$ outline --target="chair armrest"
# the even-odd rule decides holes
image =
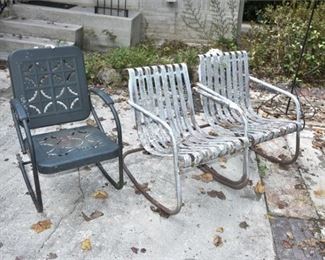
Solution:
[[[100,97],[104,102],[104,103],[108,105],[112,113],[116,124],[116,128],[118,137],[118,143],[121,148],[123,147],[122,133],[122,129],[118,114],[114,106],[114,103],[112,98],[105,92],[99,89],[92,88],[91,87],[90,92]],[[102,132],[105,132],[101,125],[96,112],[94,110],[93,106],[91,106],[92,108],[93,114],[95,119],[98,126]]]
[[[29,118],[27,112],[24,107],[18,99],[11,99],[10,102],[11,107],[17,116],[17,119],[21,122],[25,120],[27,120],[28,122]]]
[[[36,156],[35,152],[34,145],[30,129],[28,123],[29,117],[27,112],[24,107],[18,99],[11,99],[10,102],[12,114],[15,126],[22,151],[24,154],[28,151],[30,155],[30,158],[34,166],[35,164],[36,166]],[[20,127],[21,124],[25,132],[28,147],[27,149],[26,144],[23,139],[22,133]]]
[[[90,92],[94,93],[95,94],[101,98],[107,105],[113,105],[114,103],[113,99],[108,95],[110,94],[108,94],[102,90],[97,88],[90,88]]]
[[[250,76],[250,80],[264,86],[269,89],[273,90],[282,94],[290,98],[294,101],[296,108],[296,120],[298,124],[301,124],[300,119],[301,121],[301,106],[299,101],[296,96],[291,93],[273,85],[258,79],[254,77]]]
[[[235,103],[219,94],[207,87],[200,83],[196,83],[196,87],[193,89],[201,95],[218,103],[224,105],[229,108],[238,112],[240,115],[242,119],[244,126],[244,137],[248,138],[248,121],[246,116],[242,109]]]
[[[151,118],[151,119],[157,123],[162,125],[165,129],[170,137],[171,138],[171,142],[173,146],[173,149],[174,155],[178,155],[177,144],[176,139],[173,132],[171,127],[164,121],[152,113],[140,106],[136,104],[129,100],[128,103],[136,110],[140,112],[147,117]],[[177,156],[176,158],[178,158]]]

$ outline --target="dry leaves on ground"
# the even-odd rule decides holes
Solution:
[[[287,233],[286,231],[286,234],[288,238],[288,239],[293,240],[293,236],[292,232],[288,231]]]
[[[249,226],[246,221],[244,221],[240,223],[239,226],[239,227],[243,229],[247,229]]]
[[[95,120],[91,119],[87,119],[86,122],[87,125],[90,126],[96,126],[96,124]]]
[[[88,251],[92,249],[91,239],[90,241],[90,239],[86,239],[82,241],[81,244],[81,249],[84,251]]]
[[[84,212],[81,212],[83,217],[87,222],[100,217],[104,215],[105,214],[100,211],[96,210],[89,215],[91,216],[87,216]]]
[[[212,130],[208,132],[209,135],[214,136],[218,136],[218,133]]]
[[[200,175],[192,175],[192,178],[196,180],[199,180],[206,183],[212,182],[214,179],[212,174],[210,173],[204,173]]]
[[[314,132],[314,137],[312,143],[313,148],[318,149],[320,150],[325,149],[325,131],[321,129],[316,129]]]
[[[47,229],[50,229],[52,225],[52,224],[51,220],[48,219],[46,220],[39,221],[31,226],[31,229],[35,231],[36,233],[40,233]]]
[[[315,191],[314,192],[315,196],[320,197],[325,197],[325,190],[324,189],[320,189]]]
[[[254,188],[255,193],[259,194],[263,194],[265,191],[265,187],[263,181],[258,181]]]
[[[287,240],[283,240],[282,243],[282,244],[285,249],[289,249],[293,248],[294,244],[293,242]]]
[[[150,206],[150,208],[153,212],[158,213],[161,217],[165,218],[169,218],[170,216],[169,214],[162,210],[154,206]]]
[[[213,240],[213,244],[217,247],[222,246],[223,245],[223,241],[221,237],[219,235],[215,235],[214,239]]]
[[[211,197],[213,198],[218,197],[219,199],[224,200],[226,199],[226,197],[222,191],[210,190],[212,191],[208,191],[207,194]]]
[[[225,232],[224,231],[224,228],[222,227],[218,227],[216,230],[216,232],[221,233]]]
[[[147,181],[146,183],[140,184],[140,189],[145,192],[148,192],[152,190],[148,187],[149,185]],[[138,188],[134,186],[135,193],[138,195],[142,193],[141,192]]]
[[[94,197],[97,199],[104,199],[108,198],[108,193],[106,191],[102,191],[98,190],[99,191],[95,191],[93,194],[93,198]]]

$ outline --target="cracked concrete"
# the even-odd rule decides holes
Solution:
[[[150,209],[150,204],[141,195],[137,195],[130,180],[126,177],[126,186],[120,191],[115,190],[94,166],[86,167],[49,176],[40,175],[40,180],[43,193],[44,213],[37,213],[29,196],[15,158],[15,154],[20,152],[8,105],[10,94],[8,72],[0,70],[1,85],[0,90],[0,166],[0,259],[163,259],[275,259],[277,252],[273,245],[274,239],[269,221],[270,215],[291,216],[321,219],[324,213],[324,199],[316,196],[312,191],[324,185],[322,159],[318,151],[310,150],[309,130],[305,130],[308,141],[303,142],[303,157],[299,159],[298,163],[285,170],[266,162],[268,168],[264,179],[266,184],[266,202],[264,196],[258,199],[250,186],[240,191],[235,191],[215,182],[204,183],[191,177],[200,174],[199,170],[193,169],[181,175],[184,205],[180,213],[167,219],[161,217]],[[127,162],[130,168],[143,182],[147,181],[152,192],[158,196],[166,198],[167,203],[173,203],[172,175],[170,176],[170,161],[140,154],[129,157]],[[124,134],[125,150],[136,147],[138,143],[132,112],[125,101],[119,97],[116,105],[121,119]],[[238,175],[241,168],[241,156],[234,156],[225,163],[217,162],[214,166],[219,170],[233,176]],[[103,105],[96,100],[96,106],[99,116],[107,119],[102,122],[107,132],[114,133],[111,116]],[[38,234],[31,229],[31,225],[43,219],[50,219],[53,224],[51,228]],[[250,152],[250,171],[253,185],[260,179],[255,154]],[[117,161],[113,160],[105,163],[105,167],[113,177],[117,178]],[[303,183],[307,188],[302,192],[298,191],[298,199],[290,198],[292,186]],[[88,216],[97,209],[104,215],[87,222],[82,216],[82,212]],[[207,192],[212,190],[223,191],[225,200],[210,197]],[[94,199],[93,194],[97,190],[108,192],[108,198],[103,200]],[[276,202],[268,199],[276,196],[290,205],[279,210]],[[92,249],[86,252],[81,249],[81,242],[87,238],[91,240]],[[223,238],[223,246],[214,247],[213,240],[216,234]],[[308,197],[308,204],[299,204],[300,200]],[[239,224],[245,221],[248,225],[245,230]],[[319,161],[315,161],[313,152],[317,154]],[[268,143],[271,148],[277,143]],[[281,138],[275,142],[284,142]],[[220,226],[225,231],[220,232]],[[310,175],[311,168],[314,175]]]

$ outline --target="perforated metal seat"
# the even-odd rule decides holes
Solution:
[[[122,134],[119,119],[112,100],[108,94],[98,89],[89,89],[86,79],[82,52],[76,47],[52,48],[19,50],[11,54],[8,59],[14,97],[10,102],[14,121],[22,151],[30,156],[30,161],[23,161],[21,155],[17,156],[20,168],[30,195],[38,211],[43,212],[43,205],[38,173],[52,173],[75,168],[91,163],[96,164],[102,173],[115,188],[119,189],[123,188],[123,177]],[[114,117],[118,135],[116,141],[107,136],[92,104],[90,93],[99,96],[110,109]],[[86,126],[70,129],[63,129],[54,132],[32,135],[31,130],[43,127],[84,120],[92,113],[97,126]],[[119,182],[114,181],[108,174],[102,165],[101,161],[119,157]],[[35,191],[32,186],[25,168],[26,164],[31,164],[33,174]]]
[[[204,55],[200,55],[199,77],[200,83],[198,87],[216,97],[221,98],[225,98],[242,109],[246,116],[248,121],[248,135],[252,149],[257,144],[285,135],[296,132],[296,150],[292,159],[288,160],[277,160],[275,157],[266,155],[256,150],[259,154],[272,161],[284,164],[288,164],[293,162],[297,159],[299,151],[299,132],[302,128],[302,123],[300,119],[300,104],[297,98],[290,93],[253,77],[249,75],[248,60],[248,56],[245,51],[227,52],[215,51]],[[287,96],[294,100],[296,107],[296,121],[290,120],[283,120],[271,118],[266,119],[257,114],[253,109],[250,101],[249,84],[250,81],[255,82],[267,89],[278,92]],[[217,127],[222,126],[239,136],[243,134],[241,119],[227,107],[221,104],[215,104],[203,96],[202,101],[205,116],[207,120],[212,127]]]
[[[119,148],[118,144],[107,136],[96,127],[88,126],[69,129],[63,129],[57,132],[52,132],[33,136],[34,148],[36,155],[37,153],[36,161],[37,167],[40,173],[53,173],[79,167],[93,163],[102,161],[118,157],[119,153]]]
[[[244,156],[243,165],[243,173],[242,178],[238,181],[231,181],[213,171],[212,173],[216,179],[235,188],[242,188],[247,184],[248,150],[248,143],[246,126],[243,126],[243,133],[241,137],[227,135],[211,136],[204,132],[199,126],[195,118],[194,108],[191,85],[186,64],[174,64],[170,65],[166,65],[129,69],[129,86],[130,98],[129,102],[135,111],[135,116],[139,138],[143,148],[132,150],[125,153],[125,157],[129,154],[141,151],[144,149],[151,154],[159,156],[169,156],[173,158],[174,166],[175,188],[176,192],[177,204],[174,208],[168,208],[150,196],[147,192],[142,189],[140,185],[124,163],[125,171],[136,186],[144,195],[148,199],[159,208],[169,214],[175,214],[179,212],[182,204],[179,174],[180,169],[198,166],[203,167],[205,172],[210,170],[206,167],[206,163],[210,162],[220,156],[237,152],[242,151]],[[206,93],[200,91],[199,93],[211,99],[211,102],[219,102],[224,103],[224,101],[210,96]],[[237,111],[240,115],[241,111],[234,105],[230,110]],[[245,116],[242,117],[244,125],[246,125],[246,120]]]

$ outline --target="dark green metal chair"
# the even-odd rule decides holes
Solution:
[[[14,98],[10,102],[12,114],[20,145],[23,154],[28,153],[30,160],[25,162],[19,154],[17,156],[19,167],[22,173],[29,192],[38,212],[43,212],[43,206],[39,178],[39,173],[50,174],[91,164],[96,164],[102,173],[116,189],[121,189],[123,185],[123,160],[122,133],[119,118],[114,106],[114,102],[108,94],[96,88],[89,89],[86,79],[82,52],[76,47],[59,47],[57,48],[29,49],[16,51],[9,56],[8,61]],[[99,96],[110,109],[114,117],[117,131],[117,141],[106,135],[96,112],[91,102],[90,93]],[[32,135],[31,130],[38,128],[84,120],[91,115],[95,118],[96,126],[87,125],[45,133]],[[101,163],[102,161],[119,157],[119,180],[115,181],[108,174]],[[32,185],[25,166],[31,163],[34,185]]]

